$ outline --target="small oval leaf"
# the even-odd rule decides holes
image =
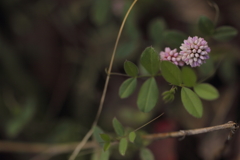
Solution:
[[[109,136],[110,135],[104,134],[100,134],[101,139],[105,142],[110,142],[111,140]]]
[[[103,148],[104,151],[107,151],[110,147],[111,143],[109,142],[105,142]]]
[[[137,104],[139,109],[143,112],[148,112],[152,110],[156,104],[159,96],[159,92],[157,84],[154,78],[152,77],[145,81],[143,85],[141,87],[138,95]]]
[[[134,141],[136,137],[136,133],[133,131],[131,132],[130,132],[128,137],[130,142],[134,143]]]
[[[209,18],[205,16],[201,16],[199,19],[198,23],[198,27],[201,32],[205,35],[211,36],[214,32],[214,25],[213,23]]]
[[[138,67],[133,63],[129,61],[125,61],[124,64],[124,69],[127,75],[134,77],[136,77],[138,74]]]
[[[181,96],[182,102],[186,110],[193,116],[197,118],[201,118],[203,113],[203,109],[201,100],[200,99],[193,91],[188,88],[182,87],[181,92]]]
[[[126,138],[122,138],[120,141],[119,146],[119,150],[120,154],[124,156],[126,152],[128,144],[128,142]]]
[[[122,125],[117,119],[116,117],[114,118],[112,124],[113,122],[113,126],[115,131],[118,136],[124,136],[124,129]]]
[[[196,83],[197,78],[195,72],[190,67],[186,67],[186,66],[182,68],[181,77],[182,75],[183,84],[188,87],[193,87]]]
[[[140,156],[141,160],[154,160],[155,159],[153,153],[151,152],[152,151],[147,148],[142,148],[140,151]]]
[[[180,85],[182,82],[181,76],[181,72],[179,68],[174,64],[168,61],[161,61],[160,65],[161,69],[162,76],[163,76],[166,81],[174,85]]]
[[[137,79],[135,78],[130,78],[126,80],[121,84],[121,85],[119,89],[119,94],[120,98],[126,98],[130,96],[134,91],[136,89],[137,83]]]
[[[207,83],[203,83],[199,84],[198,83],[195,87],[194,85],[194,90],[199,97],[206,100],[214,100],[218,98],[219,97],[219,93],[217,89],[213,86]]]
[[[152,75],[155,75],[159,70],[159,56],[152,47],[147,47],[143,52],[141,55],[140,62],[143,67]]]
[[[227,41],[231,39],[238,34],[238,30],[233,27],[229,26],[222,26],[218,28],[217,28],[214,33],[213,38],[220,41]]]
[[[103,140],[100,135],[104,133],[104,132],[100,127],[96,126],[95,128],[94,126],[93,137],[99,144],[99,145],[103,146],[104,141]]]

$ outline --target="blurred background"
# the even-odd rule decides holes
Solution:
[[[0,0],[0,7],[0,141],[0,160],[46,159],[57,160],[63,160],[69,157],[72,151],[55,154],[45,157],[38,153],[32,153],[8,150],[3,142],[40,143],[47,144],[70,144],[74,142],[79,142],[90,128],[97,111],[106,76],[105,69],[109,64],[115,41],[123,18],[132,1],[127,0]],[[148,46],[153,46],[158,53],[167,46],[178,49],[183,39],[189,36],[201,36],[207,39],[212,51],[208,63],[196,70],[200,79],[212,75],[207,81],[219,89],[221,97],[214,101],[203,101],[204,107],[204,113],[203,118],[197,119],[188,114],[181,103],[178,92],[174,102],[165,105],[161,97],[153,112],[147,113],[141,113],[136,106],[137,91],[130,97],[126,99],[120,99],[118,95],[119,86],[127,77],[111,76],[103,112],[100,118],[99,125],[106,133],[113,133],[112,120],[115,116],[127,127],[136,128],[164,112],[164,116],[142,129],[149,133],[164,132],[198,128],[222,124],[231,121],[239,122],[240,116],[239,97],[240,91],[239,81],[240,57],[240,35],[229,41],[217,41],[209,37],[204,37],[198,30],[197,23],[200,16],[204,15],[214,20],[216,13],[214,8],[210,6],[208,1],[200,0],[139,0],[132,11],[127,21],[120,40],[113,67],[113,72],[124,73],[123,63],[126,59],[138,64],[141,52]],[[187,137],[181,141],[177,139],[169,139],[152,142],[149,146],[157,160],[210,160],[214,159],[229,160],[240,160],[240,133],[236,132],[227,145],[224,144],[230,131],[228,130]],[[229,25],[240,30],[240,0],[219,0],[215,2],[220,8],[219,18],[216,26]],[[138,151],[130,149],[124,158],[114,151],[110,159],[117,160],[139,160]],[[80,154],[76,159],[80,160],[92,160],[93,148]],[[171,88],[160,76],[157,81],[161,93]],[[144,82],[144,78],[138,80],[138,87]],[[9,148],[14,147],[15,143],[11,143]]]

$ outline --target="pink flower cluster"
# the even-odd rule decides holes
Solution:
[[[205,60],[210,58],[209,57],[208,53],[210,52],[210,48],[209,48],[207,43],[203,38],[195,36],[196,37],[188,37],[188,39],[183,41],[185,42],[183,43],[182,43],[180,47],[181,51],[178,53],[176,49],[172,50],[168,47],[165,48],[165,51],[161,51],[160,54],[161,60],[166,60],[171,62],[177,65],[181,66],[185,65],[189,65],[192,67],[196,67],[201,65],[207,61]]]

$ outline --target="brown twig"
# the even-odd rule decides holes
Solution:
[[[37,143],[32,143],[18,142],[4,141],[0,141],[0,152],[8,152],[27,153],[38,153],[43,152],[46,154],[51,154],[55,155],[56,154],[67,153],[74,150],[78,144],[78,142],[71,143],[65,144],[55,144]],[[99,146],[95,141],[91,141],[91,142],[86,143],[83,148],[84,149],[89,149],[98,148]]]
[[[229,122],[224,124],[210,127],[196,129],[188,130],[183,130],[175,132],[162,133],[146,135],[142,136],[143,139],[152,140],[160,139],[171,138],[182,137],[184,138],[186,136],[200,134],[215,131],[220,130],[229,129],[233,130],[238,129],[238,125],[234,122],[230,121]]]
[[[39,153],[43,152],[45,154],[58,155],[56,154],[67,153],[73,151],[78,144],[77,142],[73,143],[65,144],[54,144],[34,143],[13,142],[5,141],[0,141],[0,152],[8,152],[29,153]],[[229,122],[221,125],[218,125],[210,127],[196,129],[188,130],[182,130],[174,132],[163,133],[153,134],[143,135],[142,138],[148,140],[153,140],[171,138],[182,137],[210,132],[215,131],[227,129],[231,129],[231,132],[236,130],[239,128],[238,127],[237,123],[230,121]],[[83,147],[82,149],[89,149],[98,148],[100,147],[97,142],[93,141],[89,142],[87,142]]]

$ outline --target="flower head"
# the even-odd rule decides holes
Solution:
[[[166,46],[165,51],[161,51],[160,53],[160,57],[162,61],[163,60],[169,61],[175,64],[176,65],[183,66],[184,64],[184,62],[182,60],[182,56],[178,53],[176,49],[172,50],[168,47],[167,48]]]
[[[181,50],[179,54],[182,56],[182,59],[186,64],[192,66],[190,67],[195,67],[199,66],[207,61],[205,60],[210,58],[209,57],[208,53],[210,52],[210,48],[207,43],[203,38],[195,36],[196,37],[188,37],[188,39],[184,41],[180,47]]]

